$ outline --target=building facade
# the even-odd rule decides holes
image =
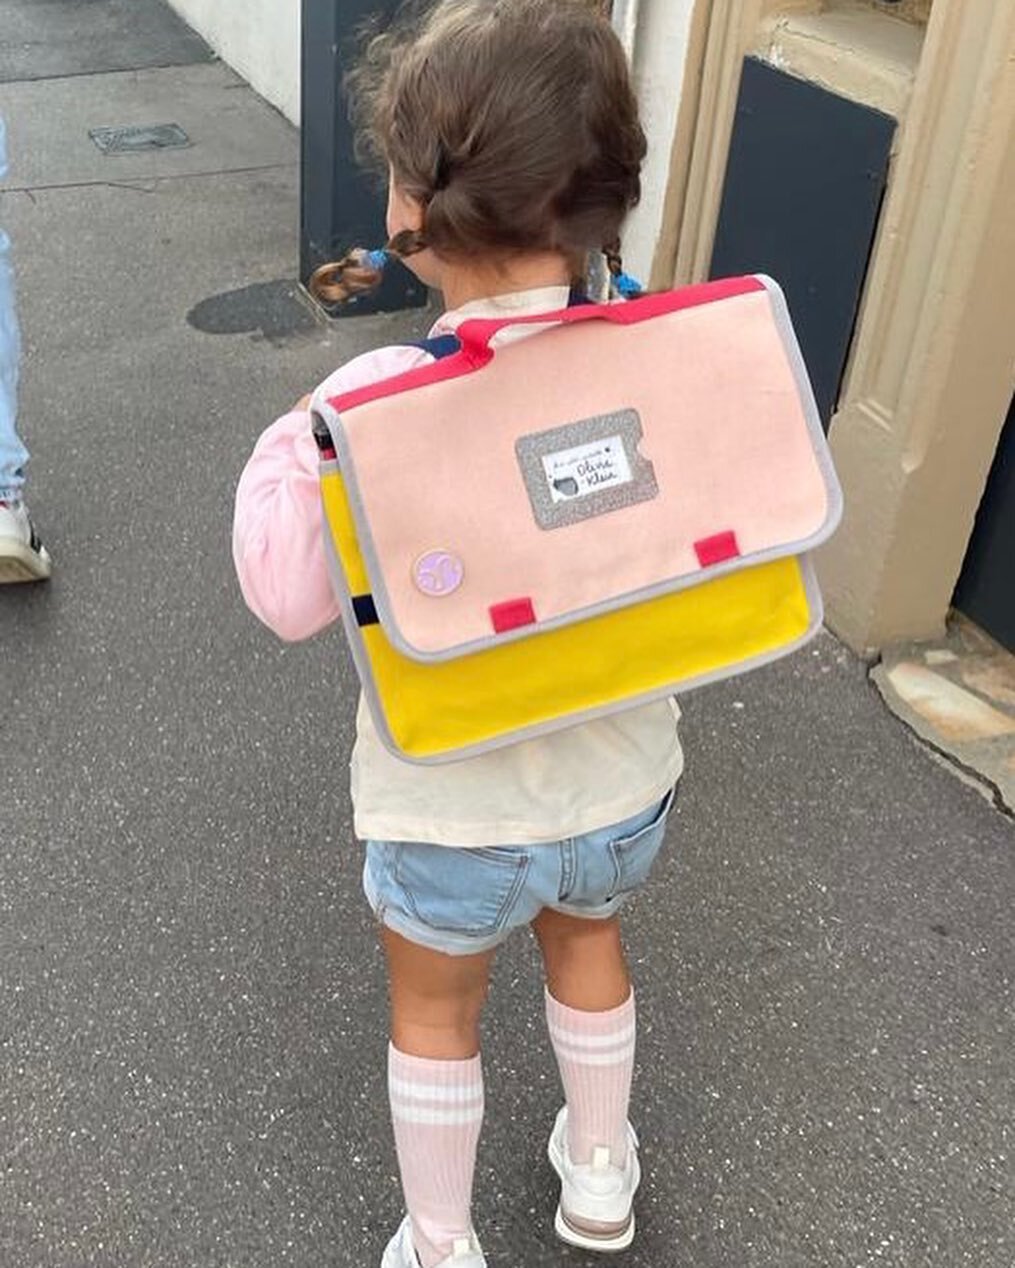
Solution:
[[[815,382],[847,499],[843,527],[819,560],[831,627],[859,652],[939,634],[954,600],[1006,644],[1015,648],[1015,424],[1009,422],[1015,378],[1015,4],[1000,0],[613,0],[613,18],[631,54],[650,142],[643,203],[626,227],[625,260],[629,270],[661,288],[731,271],[768,271],[784,283]],[[171,0],[183,16],[266,97],[298,122],[300,0]]]

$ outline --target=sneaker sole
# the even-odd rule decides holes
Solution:
[[[556,1234],[561,1241],[576,1248],[599,1253],[617,1253],[627,1249],[632,1245],[635,1235],[635,1217],[632,1213],[623,1231],[611,1234],[597,1234],[577,1226],[568,1219],[558,1204],[554,1225]]]
[[[558,1204],[554,1225],[558,1238],[566,1244],[589,1251],[608,1254],[620,1252],[629,1248],[634,1240],[636,1228],[633,1207],[626,1221],[618,1224],[594,1226],[576,1222],[565,1214],[562,1205]],[[555,1138],[551,1136],[548,1146],[548,1155],[550,1162],[562,1183],[564,1179],[562,1161],[555,1147]]]
[[[0,584],[37,582],[49,579],[52,571],[52,564],[47,553],[34,551],[28,546],[16,541],[0,542]]]

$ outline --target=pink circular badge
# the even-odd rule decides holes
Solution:
[[[447,550],[434,550],[426,553],[416,560],[412,572],[415,585],[424,594],[433,597],[442,597],[452,594],[462,585],[464,578],[464,565],[457,556]]]

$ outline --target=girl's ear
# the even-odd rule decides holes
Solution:
[[[387,218],[387,228],[389,241],[405,231],[417,233],[422,230],[425,218],[424,206],[415,199],[401,190],[392,174],[389,180]]]

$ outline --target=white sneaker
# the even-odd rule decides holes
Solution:
[[[51,576],[52,563],[49,555],[37,535],[24,503],[20,502],[15,504],[0,503],[0,584],[46,580]]]
[[[567,1106],[559,1112],[548,1146],[549,1158],[561,1181],[562,1187],[555,1223],[556,1234],[566,1243],[589,1251],[614,1252],[624,1250],[632,1244],[635,1232],[633,1201],[641,1176],[637,1153],[638,1141],[633,1128],[629,1124],[630,1144],[624,1168],[612,1164],[608,1148],[598,1148],[590,1164],[574,1164],[567,1153]]]
[[[419,1262],[413,1242],[410,1218],[406,1216],[398,1231],[387,1247],[382,1260],[381,1268],[420,1268]],[[474,1236],[457,1241],[451,1254],[442,1261],[436,1268],[487,1268],[487,1262]]]

